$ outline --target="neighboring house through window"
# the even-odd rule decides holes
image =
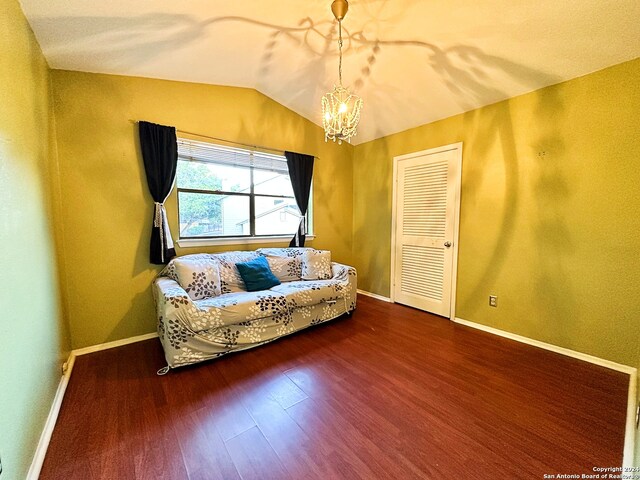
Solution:
[[[300,221],[300,212],[295,201],[285,156],[178,138],[178,153],[177,184],[180,239],[191,239],[241,237],[294,236]],[[310,223],[307,231],[312,231]]]

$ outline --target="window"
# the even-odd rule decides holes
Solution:
[[[301,218],[294,196],[284,156],[183,139],[178,139],[177,191],[178,195],[179,238],[187,239],[242,237],[291,236],[295,233]]]

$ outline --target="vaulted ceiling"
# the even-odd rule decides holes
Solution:
[[[357,144],[570,79],[640,56],[640,0],[353,0],[344,23],[345,32],[344,82],[365,100]],[[52,68],[158,78],[254,88],[320,125],[320,98],[337,80],[337,27],[330,10],[331,0],[107,0],[21,0],[22,6]]]

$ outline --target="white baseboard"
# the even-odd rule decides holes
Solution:
[[[637,385],[637,371],[636,373],[630,374],[628,396],[625,435],[623,461],[623,468],[629,468],[640,465],[634,465],[636,433],[636,417]]]
[[[600,366],[624,373],[629,374],[629,383],[623,459],[623,463],[622,467],[632,467],[634,462],[635,436],[636,424],[635,426],[636,408],[637,380],[637,369],[633,367],[621,364],[597,357],[519,335],[456,317],[454,322],[473,328],[516,341],[591,363]]]
[[[105,343],[74,350],[71,351],[67,362],[67,367],[60,381],[50,410],[27,475],[27,480],[37,480],[40,474],[45,457],[60,410],[62,403],[71,375],[75,362],[76,357],[82,355],[142,341],[158,337],[158,333],[150,333],[137,336]]]
[[[158,337],[157,331],[153,333],[150,333],[136,336],[114,341],[82,348],[73,350],[72,355],[78,356],[96,352],[134,343]]]
[[[67,368],[59,383],[54,399],[38,443],[31,465],[27,474],[27,480],[38,480],[51,438],[60,410],[62,403],[75,361],[75,356],[71,354],[67,362]]]
[[[383,296],[366,291],[358,289],[357,288],[357,293],[360,294],[383,301],[391,303],[393,303],[392,300],[388,297]]]
[[[526,337],[502,330],[455,317],[454,322],[490,333],[522,343],[534,346],[557,353],[582,360],[591,363],[618,371],[631,375],[637,373],[637,369],[633,367],[621,364],[587,354],[551,344]]]

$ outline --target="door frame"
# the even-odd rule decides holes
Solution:
[[[397,219],[396,221],[397,199],[398,162],[420,156],[445,152],[455,150],[457,153],[456,157],[458,175],[455,181],[454,188],[455,188],[453,241],[453,261],[451,277],[450,320],[455,320],[457,281],[459,233],[460,213],[461,181],[462,175],[462,156],[463,142],[459,142],[453,144],[429,149],[394,157],[393,158],[392,210],[391,229],[391,260],[390,297],[391,301],[395,303],[396,237]]]

